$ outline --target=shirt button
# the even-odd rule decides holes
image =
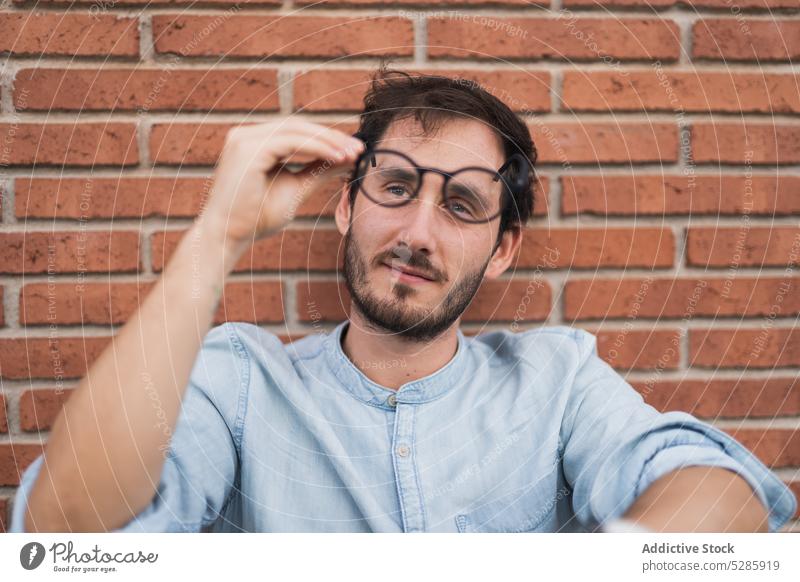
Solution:
[[[387,399],[387,404],[392,407],[396,407],[397,405],[397,400],[396,395],[392,394]]]
[[[399,445],[397,448],[397,454],[402,457],[404,457],[408,456],[410,452],[410,448],[406,445]]]

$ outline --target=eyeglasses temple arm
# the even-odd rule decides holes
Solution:
[[[497,171],[496,174],[497,174],[493,179],[493,181],[497,181],[501,176],[501,175],[509,166],[516,156],[513,156],[507,160]]]

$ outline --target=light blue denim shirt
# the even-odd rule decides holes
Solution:
[[[518,333],[496,331],[469,338],[459,330],[456,355],[436,373],[405,384],[396,392],[370,381],[345,355],[340,342],[347,320],[330,333],[314,333],[286,346],[274,334],[247,323],[227,323],[209,330],[195,364],[153,502],[116,532],[220,531],[277,532],[521,532],[591,531],[607,520],[620,516],[651,483],[671,470],[688,465],[712,465],[731,469],[746,478],[770,512],[769,531],[776,531],[794,514],[797,502],[790,490],[743,446],[723,432],[683,412],[658,413],[597,354],[595,335],[576,328],[555,325]],[[42,463],[40,455],[24,473],[14,502],[10,532],[22,532],[25,501]]]

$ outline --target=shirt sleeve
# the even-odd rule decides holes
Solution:
[[[573,508],[580,522],[593,527],[621,516],[642,492],[662,476],[678,468],[696,465],[721,467],[736,472],[748,482],[769,512],[768,531],[778,531],[794,514],[798,503],[790,489],[755,456],[731,436],[685,412],[660,413],[654,408],[608,364],[598,356],[595,335],[576,328],[579,360],[563,420],[560,434],[565,475],[573,491]]]
[[[151,503],[114,532],[195,532],[212,523],[219,517],[238,482],[240,434],[249,381],[249,360],[232,323],[227,323],[211,330],[206,336],[194,365],[168,449],[163,453],[166,457],[159,483]],[[41,454],[23,473],[14,501],[9,532],[24,532],[24,511],[30,491],[45,459]]]

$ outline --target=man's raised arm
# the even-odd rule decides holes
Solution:
[[[225,279],[243,252],[257,239],[276,233],[292,220],[299,205],[324,181],[348,171],[362,143],[337,130],[295,118],[235,128],[229,132],[217,167],[208,206],[184,236],[161,277],[142,304],[90,368],[57,417],[44,452],[45,461],[29,495],[24,520],[25,531],[107,531],[122,526],[151,502],[157,489],[165,460],[163,451],[167,448],[198,351],[213,321]],[[294,174],[284,170],[279,162],[296,156],[318,161]],[[161,404],[157,411],[153,406],[154,400]]]

